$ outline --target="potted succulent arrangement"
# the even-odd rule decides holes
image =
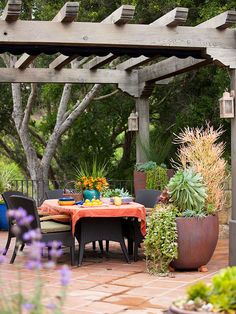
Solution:
[[[131,195],[128,191],[123,188],[119,189],[120,188],[117,188],[113,189],[109,189],[102,191],[102,200],[106,203],[114,202],[114,199],[118,197],[119,198],[121,198],[121,202],[124,203],[128,203],[133,201],[133,199]]]
[[[217,274],[213,277],[210,284],[207,284],[201,281],[191,286],[187,290],[187,296],[184,298],[176,301],[171,305],[169,309],[169,313],[182,314],[191,314],[195,312],[206,313],[206,312],[230,314],[231,313],[235,313],[236,309],[236,267],[228,267],[223,269]]]
[[[145,163],[138,163],[135,165],[134,176],[134,188],[135,194],[140,189],[153,189],[162,190],[166,185],[168,181],[168,170],[164,164],[159,165],[158,166],[156,162],[152,161],[149,161]]]
[[[100,192],[103,190],[107,189],[109,185],[105,177],[106,173],[106,164],[100,165],[94,160],[91,168],[85,163],[79,168],[75,168],[76,173],[77,183],[76,184],[78,189],[83,191],[84,200],[89,199],[90,201],[95,198],[96,199],[100,199]]]
[[[222,133],[221,129],[215,130],[211,127],[207,126],[206,130],[197,128],[193,129],[186,128],[177,138],[175,143],[181,144],[178,153],[177,172],[168,183],[167,188],[162,194],[159,203],[149,219],[149,223],[145,240],[145,250],[147,265],[149,272],[154,273],[167,272],[169,267],[177,269],[200,269],[208,263],[214,251],[218,238],[218,222],[217,211],[222,207],[223,201],[223,184],[225,177],[225,168],[226,164],[222,156],[224,148],[224,144],[217,141]]]

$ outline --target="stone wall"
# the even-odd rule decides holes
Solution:
[[[223,209],[219,212],[219,225],[220,223],[219,230],[220,230],[219,235],[220,238],[228,238],[229,234],[229,219],[231,218],[232,200],[232,190],[231,177],[228,177],[226,181],[225,180],[224,189],[225,201]]]

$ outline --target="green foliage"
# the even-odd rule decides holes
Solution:
[[[1,161],[0,166],[0,194],[3,193],[3,192],[11,189],[12,185],[11,186],[11,181],[13,181],[19,178],[18,175],[18,167],[14,164],[7,164],[9,165],[3,164]]]
[[[236,266],[232,267],[228,267],[222,270],[212,278],[212,281],[210,285],[206,285],[205,283],[199,282],[190,287],[187,291],[187,299],[194,301],[193,306],[193,310],[198,311],[203,311],[210,307],[212,312],[235,313],[236,307]],[[188,304],[184,304],[183,308],[187,309]]]
[[[159,204],[155,210],[152,213],[148,222],[147,231],[145,238],[144,244],[147,266],[148,271],[152,274],[163,273],[167,273],[169,264],[173,259],[177,258],[177,235],[176,216],[177,210],[174,206],[169,204],[167,205]]]
[[[195,217],[199,218],[203,218],[206,217],[206,213],[202,210],[198,212],[197,212],[194,210],[187,209],[181,213],[181,216],[187,218]]]
[[[160,166],[157,166],[157,167],[151,170],[149,170],[146,172],[147,176],[146,183],[146,189],[153,189],[160,190],[162,191],[166,186],[168,182],[168,180],[167,169]]]
[[[206,285],[206,283],[199,281],[201,282],[199,282],[192,286],[187,289],[187,294],[188,300],[193,300],[193,301],[198,298],[202,299],[202,300],[206,301],[209,296],[210,289],[209,286]]]
[[[91,164],[90,164],[86,162],[81,163],[79,168],[75,166],[75,170],[78,181],[81,177],[91,177],[96,178],[101,177],[105,177],[107,173],[106,167],[106,163],[101,163],[103,164],[98,163],[96,159],[93,159],[93,163]]]
[[[130,193],[129,192],[129,191],[123,189],[125,188],[118,189],[120,188],[115,188],[117,189],[109,189],[102,192],[102,197],[106,197],[110,198],[115,196],[124,197],[131,197]]]
[[[230,312],[230,310],[236,310],[236,267],[228,267],[220,272],[220,273],[214,276],[212,280],[212,291],[209,300],[214,306],[217,310],[217,311],[221,311]]]
[[[135,170],[138,171],[143,172],[147,172],[147,171],[155,169],[157,166],[156,162],[150,161],[143,163],[137,163],[135,166]]]
[[[194,212],[199,212],[203,209],[207,195],[205,186],[204,186],[201,175],[192,171],[190,168],[185,170],[178,170],[176,174],[172,177],[168,184],[168,188],[172,203],[181,211],[190,210],[196,211]]]

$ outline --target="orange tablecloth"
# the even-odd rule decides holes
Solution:
[[[144,236],[146,233],[146,211],[144,206],[138,203],[133,202],[129,204],[125,204],[120,206],[113,205],[111,204],[106,207],[80,207],[76,205],[70,206],[63,206],[59,205],[57,199],[51,199],[49,200],[45,200],[39,209],[42,211],[51,215],[59,214],[63,214],[71,216],[72,222],[72,230],[74,234],[76,222],[81,218],[86,217],[135,217],[141,219],[141,232]]]

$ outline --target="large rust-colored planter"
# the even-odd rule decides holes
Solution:
[[[146,187],[146,173],[144,172],[134,170],[133,176],[134,178],[134,191],[136,196],[137,191],[141,189],[145,189]]]
[[[176,220],[177,224],[178,236],[178,258],[171,263],[171,267],[175,269],[196,269],[207,264],[211,258],[214,252],[217,243],[219,230],[218,215],[210,215],[203,218],[188,218],[178,217]]]

